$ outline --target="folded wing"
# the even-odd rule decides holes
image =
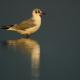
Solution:
[[[34,20],[32,19],[28,19],[30,20],[25,20],[23,21],[19,24],[14,25],[13,28],[15,28],[17,30],[18,29],[19,30],[23,30],[31,28],[37,26],[34,24]]]
[[[6,25],[0,26],[0,29],[8,29],[12,27],[13,26],[15,25],[11,24],[10,25]]]
[[[23,21],[19,24],[14,24],[1,26],[0,29],[7,29],[12,28],[18,30],[23,30],[31,28],[37,25],[34,24],[34,21],[31,17],[29,20],[25,20]]]

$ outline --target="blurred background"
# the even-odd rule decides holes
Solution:
[[[23,20],[31,17],[31,13],[34,8],[39,8],[43,10],[46,14],[46,15],[42,17],[42,24],[40,30],[32,35],[31,36],[29,39],[23,38],[22,39],[23,36],[18,34],[18,33],[1,30],[0,31],[0,80],[80,80],[80,63],[79,65],[80,59],[80,44],[79,46],[80,39],[79,34],[80,36],[80,1],[78,0],[42,0],[38,1],[28,0],[3,0],[1,1],[0,2],[0,26],[10,24],[20,23]]]

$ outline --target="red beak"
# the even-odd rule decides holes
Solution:
[[[42,12],[42,15],[46,15],[46,13]]]
[[[47,15],[43,12],[39,15],[42,17],[43,15]]]

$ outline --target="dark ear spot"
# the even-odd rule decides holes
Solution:
[[[37,13],[37,10],[34,12]]]

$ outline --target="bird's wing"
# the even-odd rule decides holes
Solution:
[[[23,21],[19,24],[14,25],[13,28],[15,28],[17,30],[23,30],[34,27],[35,26],[34,21],[31,17],[29,20],[25,20]]]
[[[13,24],[8,24],[10,25],[6,25],[0,26],[0,29],[8,29],[13,26],[15,25]]]

